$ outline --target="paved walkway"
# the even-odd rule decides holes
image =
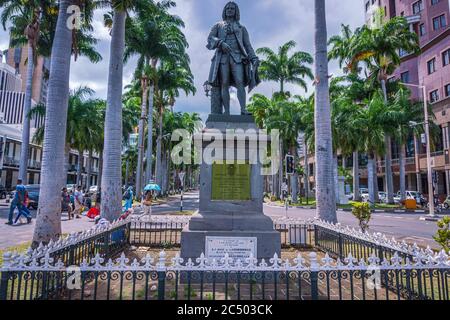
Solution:
[[[438,244],[432,239],[437,230],[436,222],[420,221],[420,218],[424,213],[374,213],[370,225],[370,231],[375,232],[381,232],[386,234],[390,237],[394,236],[399,240],[405,240],[412,243],[416,242],[420,245],[424,246],[429,245],[434,248],[439,248]],[[31,241],[34,228],[34,220],[30,225],[12,226],[5,225],[8,213],[8,207],[3,207],[0,202],[0,249],[14,246]],[[86,217],[79,219],[68,221],[65,215],[62,222],[62,229],[63,233],[68,233],[81,231],[92,226],[93,222],[88,221]],[[153,214],[165,214],[178,211],[180,207],[180,201],[179,196],[172,196],[169,202],[159,205],[154,206],[152,210]],[[197,210],[199,205],[198,192],[189,192],[184,195],[183,210]],[[305,219],[310,218],[314,218],[316,210],[291,208],[288,211],[288,217],[296,217]],[[357,227],[357,221],[350,212],[338,211],[338,219],[341,224],[353,226]],[[271,216],[283,216],[287,214],[284,209],[277,206],[271,206],[266,204],[264,207],[265,214]],[[32,211],[34,216],[37,211]]]

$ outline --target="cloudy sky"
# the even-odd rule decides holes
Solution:
[[[313,10],[314,0],[237,0],[241,13],[241,23],[247,27],[253,47],[257,48],[265,46],[275,49],[289,40],[297,41],[297,50],[313,53],[314,19],[314,14]],[[222,9],[229,0],[178,0],[176,9],[171,12],[182,17],[186,24],[185,33],[190,44],[189,53],[192,61],[191,68],[194,74],[197,91],[197,95],[188,97],[182,96],[177,100],[174,111],[199,112],[204,119],[209,112],[209,102],[204,93],[202,85],[208,77],[209,67],[213,52],[206,49],[206,39],[213,24],[221,19]],[[110,36],[102,23],[102,13],[98,11],[94,25],[96,36],[99,40],[98,50],[104,58],[101,62],[93,65],[83,58],[72,64],[71,71],[71,87],[86,85],[94,89],[98,97],[106,98],[108,61]],[[350,24],[353,28],[364,23],[363,0],[327,0],[328,36],[339,33],[341,23]],[[274,91],[278,90],[278,85],[274,83],[262,83],[254,92],[270,95]],[[135,59],[131,59],[127,64],[124,71],[124,86],[130,82],[135,65]],[[0,49],[6,49],[8,44],[8,33],[0,29]],[[287,85],[287,89],[296,94],[305,94],[300,89]],[[332,63],[329,72],[335,74],[339,73],[336,64]],[[238,105],[236,101],[232,104],[232,112],[238,113]]]

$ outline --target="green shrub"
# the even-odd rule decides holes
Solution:
[[[364,233],[367,230],[369,226],[369,222],[371,218],[371,213],[370,204],[365,202],[355,202],[351,204],[353,208],[352,210],[352,214],[357,218],[359,222],[359,226]]]
[[[433,237],[436,242],[440,244],[443,249],[448,253],[450,252],[450,218],[449,216],[445,216],[444,218],[437,223],[439,229],[438,230],[435,236]]]

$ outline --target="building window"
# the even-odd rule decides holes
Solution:
[[[401,82],[405,83],[409,83],[409,71],[408,71],[401,73]]]
[[[435,62],[436,64],[436,59],[434,58],[427,62],[428,75],[429,74],[431,74],[435,72],[436,71],[436,67]]]
[[[419,28],[419,32],[420,36],[424,36],[426,33],[426,31],[425,24],[421,23],[423,24],[420,24]]]
[[[435,5],[439,3],[441,1],[439,0],[431,0],[431,5]]]
[[[445,14],[443,14],[437,17],[433,18],[433,28],[435,31],[445,27],[446,25],[446,21]]]
[[[442,56],[443,66],[446,66],[450,64],[450,49],[448,49],[442,53]]]
[[[438,101],[439,99],[439,94],[438,90],[435,90],[430,92],[430,102],[433,103]]]
[[[446,84],[444,88],[445,94],[446,97],[450,97],[450,84]]]
[[[420,0],[414,3],[413,4],[413,12],[414,14],[418,14],[424,9],[423,2],[424,1]]]

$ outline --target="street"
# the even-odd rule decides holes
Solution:
[[[394,237],[400,241],[404,240],[410,243],[416,243],[421,246],[429,246],[439,250],[439,245],[432,239],[437,230],[437,226],[435,222],[421,221],[420,218],[423,214],[401,213],[373,213],[369,231],[374,232],[380,232],[386,234],[389,238]],[[4,202],[0,209],[0,248],[6,248],[31,241],[35,221],[28,225],[10,226],[5,225],[8,215],[9,209]],[[67,220],[67,216],[64,215],[62,221],[62,233],[68,233],[81,231],[92,226],[93,222],[89,221],[86,217],[74,220]],[[166,214],[170,212],[177,212],[180,208],[180,195],[173,196],[169,202],[153,206],[152,211],[153,214]],[[198,209],[199,201],[198,192],[186,192],[184,195],[183,210],[190,211]],[[288,217],[293,217],[303,219],[315,218],[315,209],[310,209],[288,208]],[[343,225],[358,227],[357,221],[350,212],[346,212],[338,210],[338,221]],[[264,207],[265,214],[271,216],[285,216],[286,212],[284,207],[272,206],[266,204]],[[36,210],[32,210],[33,218],[36,214]]]

